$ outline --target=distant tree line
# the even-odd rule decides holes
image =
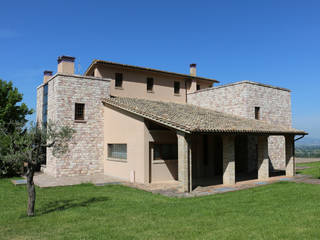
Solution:
[[[307,158],[320,158],[320,145],[316,146],[316,145],[314,146],[296,146],[295,149],[295,153],[296,157]]]

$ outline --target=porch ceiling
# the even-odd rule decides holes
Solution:
[[[198,133],[202,132],[213,133],[254,133],[259,134],[282,135],[287,134],[302,135],[306,135],[307,133],[303,131],[283,126],[275,126],[264,121],[244,118],[204,108],[189,104],[181,104],[169,102],[155,101],[134,98],[114,97],[102,99],[103,104],[107,106],[112,106],[132,113],[175,129],[189,133]]]

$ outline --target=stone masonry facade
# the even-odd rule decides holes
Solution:
[[[187,100],[189,104],[192,104],[218,111],[253,119],[255,118],[255,107],[260,107],[260,120],[273,124],[291,127],[291,121],[292,117],[291,108],[291,98],[290,91],[287,89],[275,87],[249,81],[244,81],[201,90],[188,94]],[[269,156],[271,163],[271,167],[275,169],[285,169],[285,138],[282,136],[269,136],[268,141]],[[248,136],[248,166],[249,170],[253,170],[257,168],[257,152],[258,138],[255,136]]]
[[[76,130],[73,140],[69,146],[69,152],[64,156],[57,158],[53,156],[50,147],[47,151],[47,162],[44,172],[55,177],[83,175],[93,175],[99,173],[103,173],[103,164],[102,160],[103,156],[103,112],[101,99],[109,96],[110,80],[86,76],[71,75],[59,74],[53,76],[48,82],[48,121],[50,121],[69,126]],[[84,121],[74,121],[75,103],[81,103],[85,104],[85,117]],[[42,100],[43,84],[37,88],[37,121],[41,121],[42,107]]]

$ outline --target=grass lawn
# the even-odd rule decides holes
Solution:
[[[210,196],[184,199],[170,198],[118,185],[99,187],[89,184],[67,187],[61,187],[41,189],[37,188],[36,217],[31,218],[25,217],[27,197],[25,186],[14,186],[9,179],[0,179],[0,239],[220,239],[247,239],[320,239],[320,186],[300,183],[281,182],[256,188]]]
[[[309,175],[313,177],[314,178],[320,179],[320,162],[313,162],[311,163],[300,163],[296,165],[299,166],[306,166],[311,167],[301,170],[297,170],[297,173],[300,174]]]

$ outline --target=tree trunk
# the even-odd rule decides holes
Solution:
[[[27,182],[28,200],[28,204],[27,215],[30,216],[34,216],[35,212],[34,210],[35,206],[36,195],[34,182],[33,180],[34,174],[34,170],[33,166],[28,166],[27,177]],[[28,165],[30,165],[29,163]]]

